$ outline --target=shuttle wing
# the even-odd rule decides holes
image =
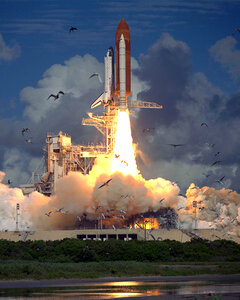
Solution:
[[[98,106],[102,104],[104,101],[104,93],[103,93],[92,103],[91,108],[92,109],[93,109]]]

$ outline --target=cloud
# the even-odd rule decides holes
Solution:
[[[240,146],[240,141],[235,137],[239,135],[240,122],[238,117],[239,105],[239,95],[228,96],[220,88],[213,85],[203,73],[193,73],[191,65],[190,49],[185,43],[176,40],[168,34],[163,34],[160,38],[149,50],[147,54],[140,56],[139,68],[135,72],[141,81],[146,83],[147,88],[138,94],[138,98],[142,100],[153,101],[163,105],[163,110],[146,110],[142,109],[132,121],[134,140],[138,145],[138,149],[147,157],[149,163],[144,165],[144,161],[138,158],[139,169],[148,178],[152,178],[158,175],[179,183],[182,191],[188,187],[192,176],[194,182],[200,186],[211,185],[217,188],[221,187],[215,182],[225,174],[224,186],[239,190],[237,175],[240,158],[237,150]],[[210,166],[216,159],[215,155],[219,150],[221,163],[217,166]],[[184,144],[184,146],[175,149],[167,144]],[[143,132],[143,128],[155,128],[149,132]],[[201,126],[201,122],[206,122],[209,127]],[[208,144],[214,144],[214,147],[209,147]],[[205,176],[210,173],[210,177]]]
[[[19,57],[21,53],[21,49],[19,45],[17,44],[16,44],[11,47],[7,46],[4,40],[2,35],[0,33],[0,60],[9,61],[13,60]]]
[[[156,12],[181,12],[190,13],[213,14],[222,14],[221,4],[215,2],[213,3],[209,1],[205,1],[202,3],[197,3],[194,1],[162,1],[157,4],[155,0],[147,1],[133,1],[126,3],[127,2],[111,1],[105,2],[104,8],[108,11],[117,13],[118,12],[131,12],[138,13],[147,12],[151,13]]]
[[[96,78],[89,79],[90,75],[95,72],[99,73],[103,78],[103,64],[97,61],[97,59],[87,53],[84,57],[76,56],[65,61],[63,65],[58,64],[51,66],[48,70],[44,72],[43,77],[38,83],[38,87],[27,87],[22,90],[20,96],[23,103],[27,104],[26,108],[24,112],[24,116],[37,123],[46,118],[49,113],[64,105],[71,109],[72,106],[79,106],[78,102],[82,102],[86,109],[93,99],[89,99],[86,94],[97,88],[103,88],[103,87]],[[48,99],[49,94],[57,94],[59,90],[64,91],[65,94],[55,101],[53,101],[53,98]],[[86,98],[82,98],[84,94]],[[78,112],[82,114],[82,110]]]
[[[213,58],[223,66],[223,68],[227,70],[234,80],[239,79],[240,75],[240,50],[236,49],[237,40],[234,38],[229,36],[216,42],[209,50],[209,51]]]
[[[163,112],[161,118],[157,119],[155,111],[148,114],[152,121],[169,123],[176,119],[179,112],[177,110],[175,104],[176,99],[181,99],[192,68],[189,58],[190,54],[190,48],[183,42],[174,40],[168,33],[163,33],[160,38],[149,50],[148,54],[140,56],[140,69],[136,70],[135,73],[140,79],[148,84],[152,88],[138,94],[138,98],[141,100],[153,101],[163,105]],[[171,114],[168,114],[166,119],[166,108],[171,110]],[[153,113],[155,117],[152,117]]]
[[[20,151],[18,148],[11,148],[4,152],[2,167],[3,171],[4,170],[8,177],[6,180],[8,179],[12,182],[12,186],[18,186],[18,183],[28,183],[31,177],[29,176],[32,172],[36,171],[37,167],[39,164],[39,159],[25,152]]]

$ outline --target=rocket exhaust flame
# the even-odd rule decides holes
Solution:
[[[117,171],[125,174],[129,174],[135,177],[138,175],[137,165],[136,164],[133,146],[131,132],[130,119],[128,110],[118,111],[118,118],[116,134],[115,139],[115,144],[112,162],[111,172],[113,173]]]

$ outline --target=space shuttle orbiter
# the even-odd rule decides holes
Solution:
[[[114,51],[112,47],[109,47],[107,53],[104,58],[105,72],[105,91],[92,103],[91,107],[92,109],[102,104],[102,105],[106,104],[112,99],[114,90],[115,89],[114,70]]]

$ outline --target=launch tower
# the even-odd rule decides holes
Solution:
[[[48,196],[55,192],[55,184],[58,179],[66,175],[71,171],[78,171],[84,174],[88,174],[92,167],[95,159],[100,156],[109,157],[113,153],[116,130],[116,117],[119,110],[129,110],[130,113],[134,113],[131,109],[137,108],[162,109],[162,105],[152,102],[128,99],[131,93],[131,44],[129,26],[123,18],[118,25],[116,33],[116,38],[115,57],[113,48],[110,46],[104,59],[105,71],[105,77],[104,92],[91,104],[91,109],[101,105],[105,111],[102,115],[93,115],[93,113],[88,113],[88,118],[82,118],[82,125],[93,126],[104,136],[104,140],[103,144],[95,145],[72,145],[71,136],[62,133],[61,131],[56,135],[48,133],[46,141],[47,145],[44,149],[45,153],[45,170],[44,174],[34,172],[32,176],[31,183],[20,186],[25,194],[29,193],[36,190]]]

